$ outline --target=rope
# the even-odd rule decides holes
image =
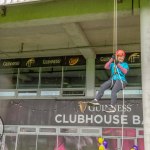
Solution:
[[[77,143],[78,147],[77,146],[78,150],[80,150],[80,142],[81,138],[79,133],[78,145]]]
[[[117,37],[117,33],[118,35],[117,30],[117,16],[118,18],[117,13],[117,0],[114,0],[114,13],[113,28],[113,53],[114,55],[117,49],[118,49],[117,46],[117,39],[118,41]],[[125,103],[124,90],[123,82],[119,73],[117,65],[115,68],[119,76],[122,86],[123,93],[122,91],[123,97],[122,96],[123,101],[123,105],[122,103],[123,107],[122,116],[124,116],[124,107]],[[120,150],[123,150],[123,146],[124,132],[124,124],[122,124],[122,141]],[[115,65],[115,61],[114,59],[114,63]]]
[[[114,14],[113,27],[113,55],[117,49],[117,0],[114,0]]]
[[[114,0],[114,14],[113,27],[113,53],[114,55],[117,49],[117,33],[118,35],[117,28],[117,0]],[[116,66],[114,66],[114,72],[116,72]],[[114,62],[115,64],[115,59]]]
[[[122,106],[123,106],[122,116],[124,116],[124,108],[125,102],[124,91],[124,87],[123,82],[119,73],[118,68],[117,66],[116,68],[117,72],[119,76],[122,86],[122,93],[123,97],[122,95],[123,102]],[[121,149],[119,150],[123,150],[123,146],[124,132],[124,124],[122,124],[122,138]]]

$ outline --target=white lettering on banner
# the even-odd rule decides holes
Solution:
[[[109,125],[110,124],[116,124],[114,125],[123,124],[128,124],[128,115],[81,115],[83,114],[78,115],[74,114],[76,115],[69,114],[71,115],[59,114],[55,116],[55,122],[61,124],[61,123],[68,124],[72,124],[76,123],[81,124],[85,123],[88,124],[103,124],[101,123]],[[140,120],[140,116],[136,115],[134,115],[132,119],[133,119],[133,124],[141,124],[142,122]]]
[[[78,123],[84,123],[85,122],[84,117],[83,115],[78,115]],[[69,114],[69,116],[70,116],[70,115]]]
[[[118,111],[120,112],[122,110],[122,106],[120,105],[118,105]]]
[[[88,116],[87,114],[86,117],[86,123],[90,123],[88,122],[93,123],[93,115]]]
[[[3,64],[4,68],[5,67],[18,66],[20,65],[20,62],[18,61],[15,62],[11,61],[13,62],[8,61],[4,61]]]
[[[73,116],[71,116],[70,119],[70,123],[75,123],[77,119],[77,116],[75,115]]]
[[[103,119],[101,115],[96,115],[94,118],[94,122],[97,124],[101,124],[103,121]],[[99,118],[99,120],[96,119]]]
[[[61,62],[61,60],[59,59],[54,59],[50,60],[43,60],[43,64],[48,64],[46,65],[51,64],[60,64]]]
[[[104,117],[104,122],[107,124],[111,124],[112,120],[112,118],[111,120],[112,116],[108,115],[108,119],[107,117]],[[105,114],[105,116],[106,116],[106,115]]]
[[[63,123],[69,123],[69,121],[66,121],[66,117],[67,116],[63,115]]]
[[[127,112],[131,112],[132,111],[131,106],[133,105],[127,105]]]
[[[107,106],[108,105],[101,105],[97,107],[94,107],[88,106],[88,110],[91,112],[99,112],[104,111]]]
[[[57,114],[59,115],[55,116],[55,122],[60,123],[62,123],[62,121],[63,120],[58,120],[59,117],[61,119],[62,115],[61,114]]]
[[[114,120],[114,124],[119,124],[119,116],[117,115],[115,115],[113,116]]]
[[[105,111],[105,109],[109,106],[105,105],[99,105],[101,106],[94,107],[88,106],[88,110],[91,112],[101,112]],[[132,105],[128,104],[130,105],[124,105],[124,109],[123,106],[121,105],[116,105],[117,112],[122,112],[124,110],[124,112],[131,112],[132,111],[132,107],[131,109]]]
[[[127,119],[128,116],[126,115],[121,115],[121,124],[128,124]]]
[[[136,115],[133,115],[133,124],[141,124],[142,123],[140,119],[140,116]]]

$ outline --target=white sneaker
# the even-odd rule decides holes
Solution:
[[[95,106],[99,106],[100,104],[97,99],[95,99],[87,103],[90,105]]]

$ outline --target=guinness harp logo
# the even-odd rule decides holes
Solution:
[[[32,67],[33,64],[35,64],[35,60],[36,59],[33,58],[29,59],[26,63],[27,68],[28,67]]]
[[[79,57],[73,57],[75,58],[70,58],[69,63],[69,65],[74,65],[78,63],[79,59]]]
[[[80,111],[80,112],[84,113],[87,107],[87,102],[79,101],[78,103]]]
[[[128,59],[129,62],[134,63],[135,61],[140,59],[140,53],[134,53],[130,55]]]

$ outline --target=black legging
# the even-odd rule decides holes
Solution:
[[[95,99],[100,100],[104,93],[104,91],[112,87],[111,94],[111,105],[115,105],[117,100],[117,93],[121,90],[125,87],[127,83],[124,81],[123,82],[123,87],[122,89],[122,85],[121,80],[115,80],[109,79],[109,80],[103,83],[100,87],[100,89],[97,94],[95,98]]]

